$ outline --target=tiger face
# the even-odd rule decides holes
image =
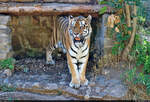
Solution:
[[[82,16],[74,17],[70,16],[69,19],[69,32],[71,36],[74,43],[78,45],[83,45],[87,38],[89,38],[92,31],[91,25],[90,25],[92,17],[91,16],[90,14],[87,18],[86,18]]]

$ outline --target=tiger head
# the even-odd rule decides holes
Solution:
[[[92,19],[91,15],[90,15],[86,18],[82,16],[75,17],[69,16],[69,32],[74,43],[77,44],[85,44],[83,43],[87,40],[86,39],[90,37],[92,30],[90,23],[91,23],[91,19]]]

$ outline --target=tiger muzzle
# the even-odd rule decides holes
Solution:
[[[83,43],[85,39],[84,38],[83,36],[79,37],[75,37],[74,39],[74,42],[77,43],[77,42],[80,43],[80,42]]]

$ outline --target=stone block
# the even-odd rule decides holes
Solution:
[[[0,30],[5,30],[10,29],[5,25],[1,25],[0,23]]]
[[[3,37],[9,37],[7,30],[0,30],[0,38]]]
[[[7,58],[7,53],[0,53],[0,60],[3,60]]]
[[[10,17],[11,16],[1,15],[0,16],[0,60],[6,59],[9,55],[9,54],[11,51],[11,36],[9,35],[10,31],[9,27],[7,25],[8,21],[9,23]],[[0,0],[0,1],[4,1],[2,0]]]
[[[5,43],[10,43],[10,39],[7,37],[1,37],[0,35],[0,44]]]
[[[0,29],[0,35],[2,33],[8,35],[9,35],[11,31],[12,30],[8,27],[3,28],[5,27],[1,28]]]
[[[10,16],[8,16],[0,15],[0,25],[7,25],[8,21],[10,20]]]
[[[7,45],[2,46],[1,44],[0,46],[0,53],[9,53],[11,49],[11,47]]]
[[[9,31],[8,33],[8,30],[1,30],[0,28],[0,36],[1,34],[8,35]]]

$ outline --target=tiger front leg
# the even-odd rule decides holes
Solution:
[[[88,54],[85,58],[81,59],[82,63],[82,65],[80,65],[80,71],[79,69],[80,77],[80,84],[84,86],[87,86],[88,85],[88,81],[85,75],[86,73],[86,69],[89,55]]]
[[[52,58],[52,51],[55,49],[46,48],[46,64],[49,64],[54,65],[55,63],[55,62]]]
[[[69,54],[68,52],[67,54],[67,59],[69,70],[71,74],[72,78],[70,84],[69,85],[70,87],[79,88],[80,86],[80,78],[79,73],[77,67],[75,63],[73,63],[73,60]]]

